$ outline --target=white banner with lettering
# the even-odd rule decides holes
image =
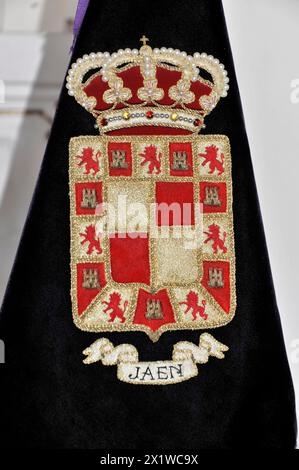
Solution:
[[[182,341],[175,344],[173,348],[172,360],[148,362],[139,361],[139,355],[137,350],[133,345],[127,344],[122,344],[116,347],[106,338],[102,338],[97,340],[82,352],[86,357],[83,362],[86,364],[90,364],[101,361],[103,365],[110,366],[117,365],[117,376],[119,380],[133,384],[158,385],[164,385],[178,383],[189,379],[196,376],[198,372],[197,364],[202,364],[207,363],[210,356],[220,359],[224,359],[224,352],[228,351],[228,347],[218,341],[211,335],[207,333],[203,333],[200,337],[198,346],[190,342]]]

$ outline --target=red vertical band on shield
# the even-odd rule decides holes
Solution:
[[[104,267],[104,263],[78,263],[77,266],[77,298],[78,314],[82,315],[87,308],[94,299],[103,288],[106,284],[105,271]],[[88,287],[84,287],[86,284],[86,276],[94,277],[93,278],[94,285],[98,284],[97,287],[92,287],[92,281]]]
[[[203,261],[203,277],[201,283],[217,302],[228,315],[230,311],[230,300],[231,302],[230,293],[230,263],[225,261]],[[217,285],[213,286],[213,276],[217,277],[223,281],[223,286]]]

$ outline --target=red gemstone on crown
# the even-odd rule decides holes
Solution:
[[[109,121],[105,118],[102,118],[100,122],[100,124],[102,127],[107,126],[108,122]]]
[[[198,118],[196,118],[193,123],[195,127],[196,126],[197,127],[201,125],[202,123],[202,121]]]
[[[152,119],[154,115],[154,112],[152,111],[148,111],[146,112],[146,116],[148,119]]]

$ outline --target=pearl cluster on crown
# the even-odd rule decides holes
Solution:
[[[193,114],[197,112],[201,120],[214,109],[220,99],[226,97],[229,87],[229,80],[224,65],[211,55],[197,52],[191,55],[177,49],[162,47],[153,49],[146,44],[147,38],[142,37],[143,45],[140,49],[121,49],[114,53],[102,52],[86,54],[72,65],[67,75],[67,86],[69,95],[74,96],[77,102],[96,117],[104,113],[113,111],[118,104],[122,104],[126,108],[131,109],[133,105],[127,102],[132,98],[132,91],[124,86],[122,78],[118,75],[122,69],[138,65],[143,78],[143,86],[137,90],[137,96],[142,102],[139,106],[150,106],[161,109],[166,107],[158,103],[164,96],[164,90],[158,86],[156,75],[157,67],[164,67],[181,71],[181,77],[177,84],[169,88],[169,96],[173,101],[171,108],[187,109],[186,105],[195,101],[195,96],[190,88],[192,82],[200,81],[208,84],[212,90],[210,94],[201,96],[199,100],[201,111],[193,110]],[[99,74],[103,82],[106,82],[109,88],[103,93],[103,101],[111,106],[107,111],[96,110],[97,101],[95,97],[88,97],[84,91],[84,77],[91,69],[99,69]],[[200,75],[201,69],[209,73],[213,81],[204,80]],[[129,121],[126,114],[125,120]]]

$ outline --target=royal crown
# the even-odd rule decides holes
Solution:
[[[175,49],[162,47],[153,49],[145,43],[149,40],[144,35],[141,39],[143,44],[140,50],[122,49],[110,55],[108,52],[85,55],[74,63],[70,69],[67,78],[67,86],[69,95],[74,96],[77,101],[97,119],[97,127],[104,133],[119,129],[140,126],[152,126],[181,128],[193,132],[198,132],[204,127],[204,118],[214,109],[221,97],[226,97],[229,87],[227,73],[223,65],[211,55],[196,52],[193,56]],[[205,79],[201,77],[202,70],[210,74],[211,80]],[[96,70],[90,77],[90,70]]]

